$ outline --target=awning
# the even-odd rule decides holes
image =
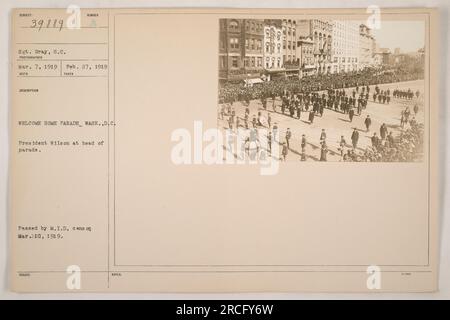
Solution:
[[[245,79],[244,81],[246,85],[248,85],[252,86],[254,84],[261,83],[265,82],[263,80],[259,78],[254,78],[256,79]]]
[[[302,68],[307,69],[314,69],[317,67],[314,65],[304,65],[304,67]]]
[[[286,70],[283,68],[269,68],[264,70],[268,73],[276,73],[283,72]]]

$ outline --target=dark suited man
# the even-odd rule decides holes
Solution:
[[[349,111],[349,116],[350,122],[352,122],[354,115],[354,110],[352,107]]]
[[[366,129],[366,131],[369,131],[371,123],[371,120],[369,115],[367,115],[367,116],[364,123],[365,123]]]
[[[351,136],[352,144],[354,149],[358,148],[357,147],[358,142],[359,138],[359,133],[355,128]]]

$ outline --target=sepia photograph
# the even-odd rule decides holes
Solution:
[[[403,162],[419,162],[423,160],[425,112],[424,108],[425,22],[418,20],[384,20],[374,24],[369,21],[343,20],[331,20],[326,16],[322,19],[219,19],[219,85],[218,128],[242,137],[242,148],[229,148],[225,143],[223,148],[237,158],[269,156],[285,161]]]

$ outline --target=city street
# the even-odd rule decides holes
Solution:
[[[372,96],[375,86],[370,86],[370,93],[367,108],[362,110],[361,115],[355,115],[351,123],[347,114],[324,108],[323,118],[317,115],[311,125],[308,119],[308,112],[302,111],[300,120],[295,113],[294,119],[288,115],[288,109],[281,115],[281,102],[280,97],[275,98],[276,112],[273,111],[272,100],[268,100],[266,112],[263,108],[261,101],[257,100],[250,101],[249,129],[253,127],[251,121],[260,111],[265,118],[270,112],[272,126],[277,122],[281,142],[285,141],[285,134],[288,127],[292,133],[287,161],[301,161],[301,140],[302,134],[306,134],[307,144],[306,149],[307,161],[318,161],[320,157],[320,136],[323,128],[325,129],[328,150],[327,161],[341,161],[341,154],[339,150],[341,135],[346,140],[347,148],[351,148],[351,136],[355,127],[359,132],[359,139],[357,152],[362,153],[371,144],[371,138],[375,132],[380,138],[380,126],[384,123],[395,138],[402,129],[400,125],[401,112],[408,106],[414,116],[413,108],[416,101],[419,106],[419,111],[416,117],[416,122],[424,123],[423,97],[424,87],[424,80],[414,80],[416,81],[401,82],[378,85],[381,90],[391,89],[391,100],[389,104],[374,102]],[[392,97],[392,92],[397,89],[402,90],[411,89],[414,93],[419,89],[420,95],[419,99],[407,100]],[[237,101],[233,106],[236,114],[240,119],[240,127],[244,126],[245,105]],[[219,127],[224,129],[228,128],[228,115],[223,120],[219,118],[218,123]],[[373,121],[367,133],[364,121],[368,114]],[[346,93],[350,95],[354,88],[345,88]]]

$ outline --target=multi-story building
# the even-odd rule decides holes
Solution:
[[[389,48],[379,48],[374,54],[373,59],[374,57],[374,64],[376,67],[380,67],[384,65],[389,65],[391,62],[391,53]]]
[[[282,22],[283,44],[283,60],[286,65],[291,65],[296,64],[297,60],[296,53],[297,55],[296,48],[296,38],[297,34],[296,27],[296,21],[289,19],[283,19]]]
[[[283,19],[282,22],[283,44],[282,46],[283,54],[283,66],[285,69],[285,74],[287,77],[292,76],[299,76],[299,64],[297,58],[297,41],[296,20],[288,19]]]
[[[314,63],[314,42],[310,36],[306,37],[300,36],[297,42],[297,58],[299,62],[300,66],[300,77],[311,75],[315,73],[316,67]]]
[[[423,48],[418,49],[420,50],[409,52],[404,52],[399,48],[395,48],[393,54],[391,54],[390,59],[390,64],[397,64],[414,65],[418,65],[423,64],[423,60],[424,50]]]
[[[392,60],[392,53],[389,48],[381,48],[382,58],[382,62],[384,65],[388,65],[391,64]]]
[[[370,67],[374,65],[373,57],[375,44],[374,45],[375,40],[371,33],[370,27],[369,29],[365,24],[360,24],[359,29],[359,55],[358,68],[361,70]]]
[[[264,23],[263,58],[263,66],[268,76],[268,81],[272,77],[270,76],[280,74],[284,72],[283,61],[283,55],[284,53],[282,48],[283,42],[282,29],[281,20],[265,20]]]
[[[332,73],[358,71],[358,65],[360,41],[360,23],[356,21],[346,20],[336,20],[332,22]]]
[[[219,80],[234,81],[260,77],[263,73],[263,51],[264,29],[263,20],[247,19],[220,19],[219,56]]]
[[[373,66],[377,68],[381,67],[383,63],[383,56],[381,52],[374,52],[373,57]]]
[[[333,26],[331,22],[327,20],[311,19],[313,20],[297,20],[297,32],[298,36],[307,37],[311,37],[313,41],[313,52],[314,58],[315,72],[319,74],[327,73],[331,72],[331,52],[332,38]]]

